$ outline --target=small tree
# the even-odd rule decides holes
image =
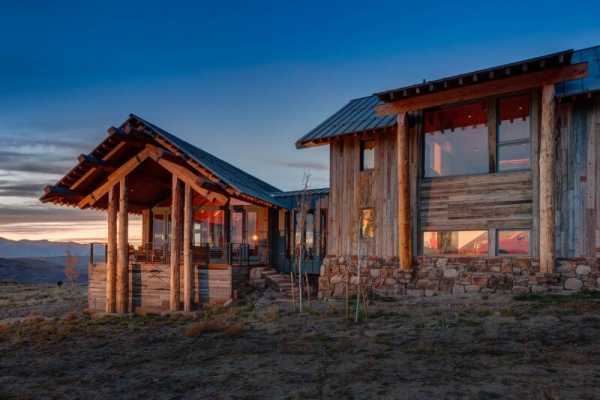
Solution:
[[[66,257],[64,273],[67,280],[73,285],[78,282],[80,274],[77,268],[78,261],[78,257],[72,255],[70,251],[66,251]]]

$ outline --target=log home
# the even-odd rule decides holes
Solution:
[[[599,240],[600,134],[600,47],[575,51],[569,50],[382,92],[352,101],[296,142],[297,148],[330,145],[330,182],[327,254],[321,273],[319,289],[322,297],[341,296],[349,276],[357,282],[357,263],[361,264],[361,280],[364,285],[387,294],[427,294],[487,290],[505,288],[520,292],[600,286],[596,256]]]

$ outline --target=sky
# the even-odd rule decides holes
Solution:
[[[106,230],[104,213],[43,205],[38,200],[44,185],[53,184],[75,164],[77,155],[91,151],[105,136],[107,128],[121,124],[132,112],[284,190],[300,188],[304,172],[310,173],[312,187],[328,186],[328,146],[296,151],[294,142],[354,97],[366,96],[375,92],[567,49],[578,49],[600,44],[600,2],[513,2],[480,2],[322,1],[132,2],[0,1],[0,225],[0,238],[84,241],[105,241]],[[132,236],[139,235],[139,220],[132,220]]]

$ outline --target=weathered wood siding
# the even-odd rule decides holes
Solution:
[[[396,245],[397,231],[397,204],[396,141],[395,135],[388,132],[375,134],[369,137],[375,140],[375,165],[373,170],[360,171],[360,138],[351,136],[330,144],[330,190],[328,210],[328,255],[357,255],[358,244],[360,209],[373,208],[375,212],[376,227],[374,238],[361,240],[361,254],[383,257],[395,257],[399,253]]]
[[[600,237],[598,230],[600,223],[600,216],[598,212],[600,205],[600,161],[600,98],[596,98],[558,104],[557,115],[557,161],[555,165],[556,189],[555,195],[556,213],[556,248],[559,257],[569,257],[592,256],[596,254]]]
[[[507,172],[475,176],[442,178],[426,180],[420,183],[419,197],[419,222],[422,230],[453,230],[503,228],[532,228],[532,175],[530,171],[520,171],[518,172]]]

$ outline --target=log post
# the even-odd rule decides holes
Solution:
[[[179,310],[180,302],[180,267],[181,229],[181,186],[177,177],[178,176],[172,175],[172,191],[171,214],[170,254],[170,310],[175,311]]]
[[[117,269],[116,308],[117,313],[125,313],[128,311],[129,297],[128,289],[129,285],[129,273],[128,269],[129,263],[128,257],[129,253],[128,232],[128,197],[127,178],[123,177],[120,181],[119,186],[119,200],[118,223]]]
[[[540,210],[539,237],[540,272],[547,273],[553,273],[555,265],[555,254],[554,199],[554,176],[553,171],[555,160],[555,148],[554,144],[555,134],[555,101],[554,97],[555,93],[554,85],[547,85],[542,88],[541,105],[540,153],[539,164],[539,206]]]
[[[114,313],[116,309],[116,277],[117,255],[117,199],[116,186],[113,186],[109,191],[108,196],[107,225],[108,229],[107,236],[106,271],[106,306],[105,311],[108,313]]]
[[[185,185],[184,198],[184,210],[183,233],[183,241],[184,287],[184,311],[190,312],[192,308],[192,300],[193,296],[192,289],[192,235],[193,223],[192,200],[192,193],[190,185],[186,183]]]
[[[400,268],[403,270],[409,270],[412,265],[410,203],[409,154],[409,147],[408,132],[406,124],[406,113],[399,113],[397,117],[397,172],[398,194],[398,234],[399,256]]]
[[[153,233],[153,212],[150,208],[142,211],[142,245],[144,249],[150,244],[152,243]]]

